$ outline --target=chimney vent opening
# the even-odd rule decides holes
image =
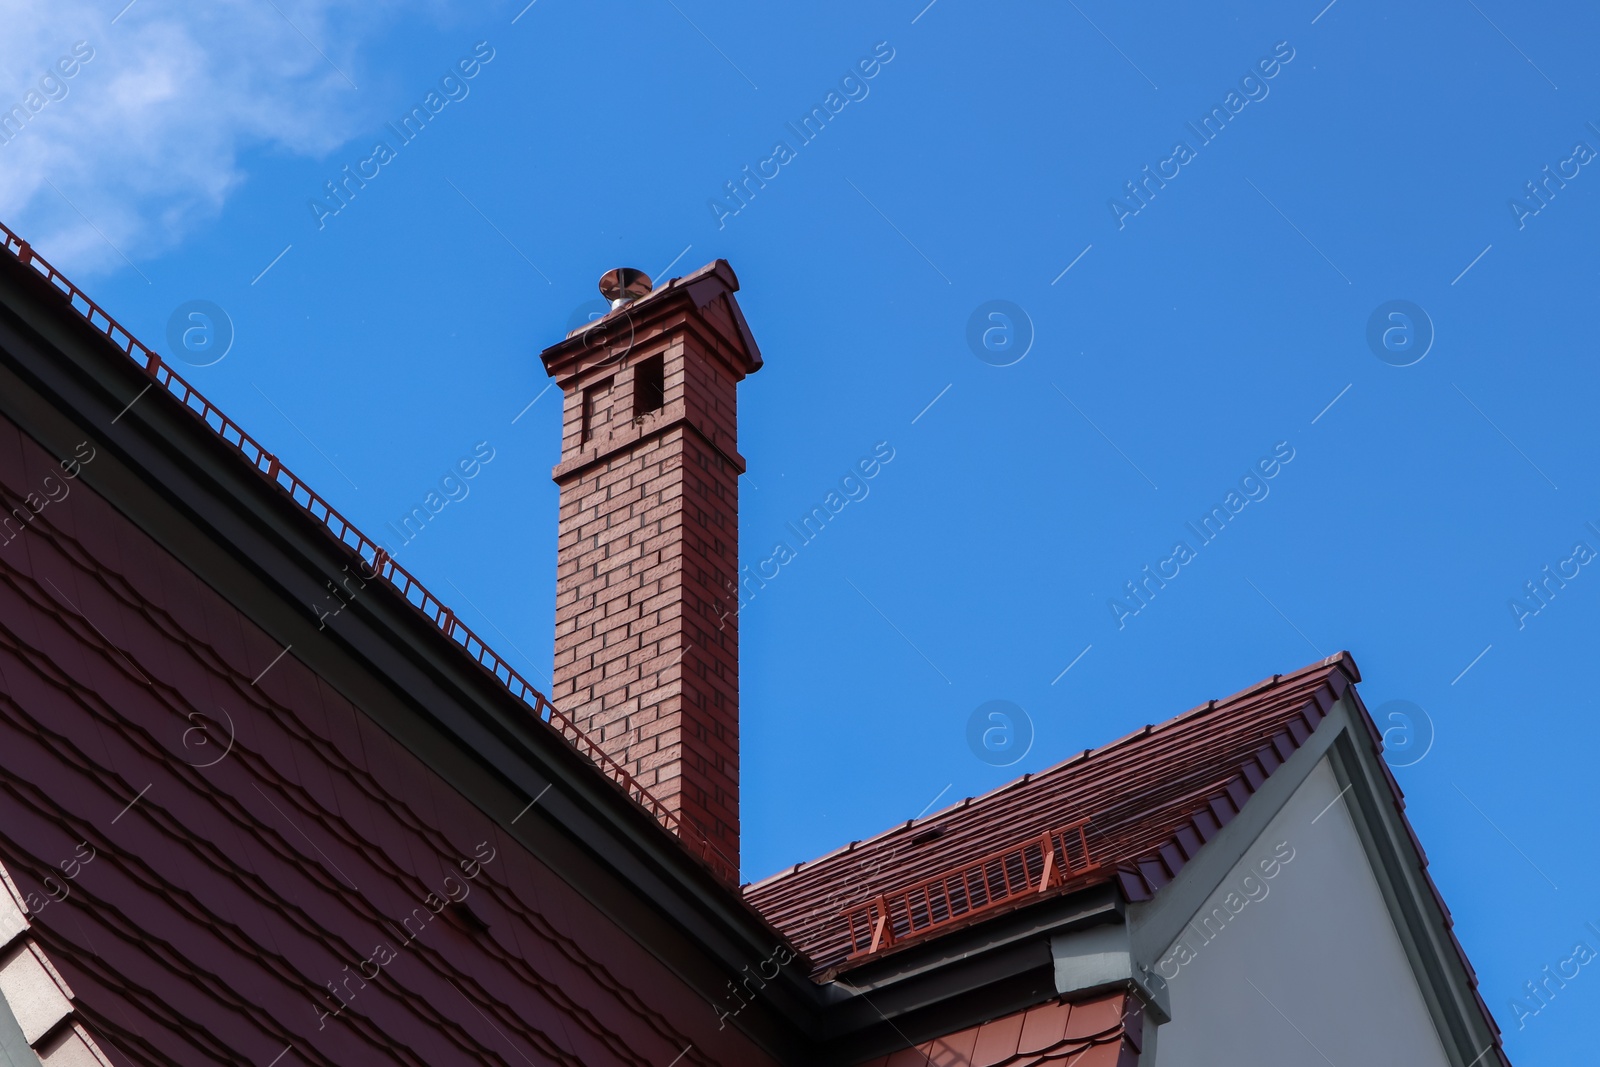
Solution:
[[[664,405],[664,361],[661,354],[644,359],[636,365],[634,376],[634,416],[637,421],[645,415],[660,410]]]

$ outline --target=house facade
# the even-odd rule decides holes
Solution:
[[[612,313],[546,348],[542,365],[563,390],[554,689],[540,693],[395,559],[8,229],[0,228],[0,902],[0,1064],[531,1064],[731,1067],[830,1064],[1232,1065],[1378,1061],[1475,1067],[1508,1062],[1415,838],[1346,653],[1277,677],[751,885],[739,885],[739,748],[737,384],[763,364],[724,261],[660,285],[614,271]]]

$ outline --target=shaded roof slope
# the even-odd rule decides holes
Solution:
[[[380,543],[364,534],[309,485],[181,377],[159,354],[147,347],[9,227],[0,222],[0,248],[32,273],[41,293],[41,307],[59,299],[58,308],[86,321],[211,432],[245,464],[282,491],[285,505],[311,518],[354,555],[350,562],[361,574],[382,579],[460,650],[465,652],[564,740],[594,763],[598,769],[729,885],[737,880],[737,868],[718,852],[701,829],[666,806],[641,785],[592,738],[550,701],[391,555]],[[730,266],[721,259],[657,289],[644,299],[667,300],[662,294],[684,294],[697,301],[714,301],[719,286],[738,287]],[[737,304],[726,300],[728,329],[737,333],[747,347],[745,358],[758,367],[762,359]]]

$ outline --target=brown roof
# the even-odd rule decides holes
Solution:
[[[1087,750],[1037,774],[1027,775],[994,791],[794,867],[746,888],[747,898],[823,971],[843,965],[872,945],[859,920],[882,893],[887,895],[895,942],[926,937],[1030,901],[1114,880],[1127,900],[1147,900],[1240,810],[1251,794],[1301,745],[1359,673],[1349,653],[1342,653],[1287,675],[1276,675],[1227,698],[1212,701],[1158,726],[1149,726],[1097,750]],[[990,892],[963,894],[959,887],[984,856],[996,859],[980,877]],[[1028,891],[1006,894],[998,868],[1006,865],[1032,879]],[[1038,843],[1052,834],[1053,869],[1047,894],[1037,892],[1045,850]],[[900,891],[931,882],[932,889],[907,901]],[[943,904],[953,878],[956,898]],[[854,931],[847,910],[858,918]]]
[[[859,1067],[986,1067],[1134,1067],[1142,1047],[1142,1002],[1127,992],[1090,997],[1077,1002],[1053,1001],[870,1061]]]

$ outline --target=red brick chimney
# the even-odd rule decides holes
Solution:
[[[736,385],[762,365],[761,355],[733,295],[740,288],[730,265],[719,260],[651,292],[648,280],[634,270],[612,271],[601,282],[614,310],[542,353],[543,364],[564,392],[561,462],[552,471],[560,490],[553,701],[662,803],[700,828],[736,873],[739,860],[738,646],[734,590],[738,581],[738,477],[746,467],[736,448]]]

